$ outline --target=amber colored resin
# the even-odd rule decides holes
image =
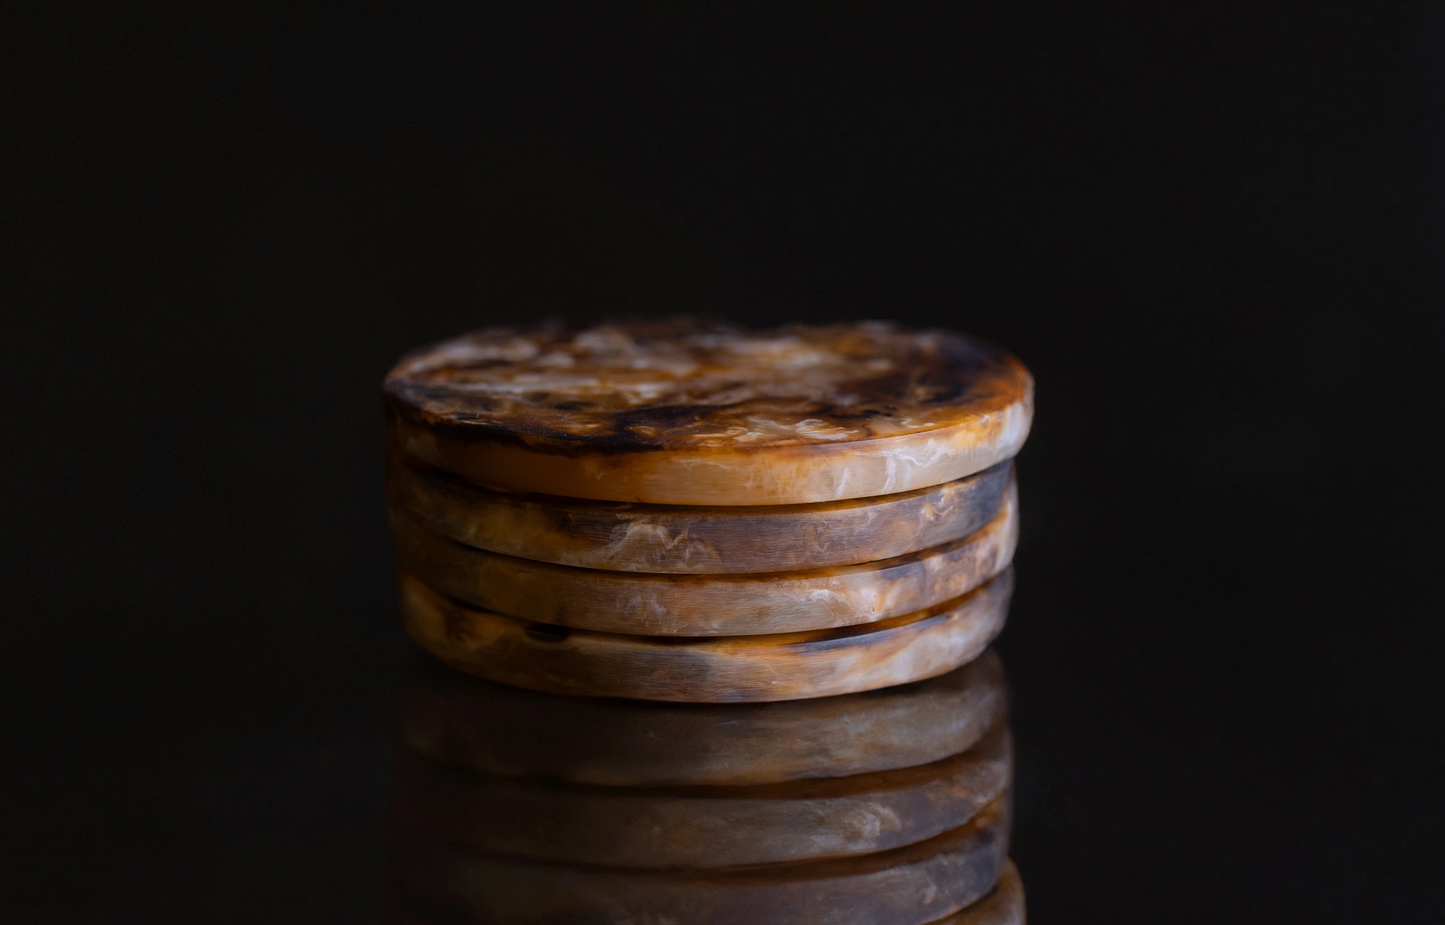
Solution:
[[[602,633],[527,622],[470,607],[430,588],[414,576],[403,573],[400,582],[402,620],[413,639],[426,650],[456,668],[496,681],[553,693],[676,701],[731,702],[790,700],[857,692],[915,681],[945,673],[977,657],[1004,626],[1012,584],[1012,572],[1006,572],[970,594],[925,611],[867,625],[795,633],[718,637],[657,637]]]
[[[998,347],[945,331],[910,331],[876,322],[747,331],[718,324],[672,321],[584,328],[487,329],[417,350],[400,360],[382,386],[392,439],[409,456],[470,479],[512,490],[614,501],[701,505],[799,504],[878,496],[938,485],[975,473],[1015,456],[1027,436],[1032,416],[1033,382],[1023,365]]]
[[[879,497],[817,504],[740,507],[693,507],[594,501],[515,493],[483,486],[428,467],[407,464],[395,453],[388,465],[388,489],[393,508],[415,518],[429,529],[470,546],[510,556],[585,568],[655,573],[729,574],[771,572],[851,565],[891,558],[948,543],[981,528],[998,514],[1011,480],[1012,463],[1005,462],[978,474],[935,487]]]
[[[404,832],[395,839],[394,870],[401,903],[437,921],[490,923],[494,925],[556,925],[563,922],[682,923],[689,925],[789,925],[822,921],[834,925],[930,925],[990,895],[1007,864],[1009,808],[1006,794],[984,807],[968,824],[919,843],[871,855],[773,866],[712,871],[654,871],[538,862],[476,852]]]
[[[734,635],[791,632],[868,623],[912,613],[965,594],[1008,566],[1017,542],[1016,508],[1011,492],[996,519],[971,535],[925,551],[863,565],[747,576],[652,575],[561,566],[477,550],[432,532],[405,516],[393,516],[393,531],[403,565],[441,591],[481,608],[530,621],[612,633],[676,635]]]
[[[991,650],[961,668],[924,681],[867,692],[817,699],[745,704],[688,704],[555,695],[490,682],[455,670],[427,656],[420,656],[402,697],[400,735],[403,744],[434,761],[497,775],[616,786],[734,785],[846,776],[929,764],[967,750],[1006,712],[1006,695],[1001,662]]]

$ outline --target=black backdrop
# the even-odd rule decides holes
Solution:
[[[3,677],[8,708],[0,917],[9,921],[379,921],[385,769],[396,681],[409,653],[396,619],[380,488],[379,379],[400,350],[474,326],[540,318],[712,313],[749,323],[867,317],[960,328],[1006,343],[1036,371],[1039,416],[1020,465],[1025,516],[1016,605],[1003,641],[1020,752],[1016,849],[1035,922],[1440,921],[1443,911],[1438,667],[1442,642],[1432,449],[1440,390],[1441,16],[1401,6],[1151,4],[1144,10],[963,5],[947,15],[906,5],[790,7],[683,4],[454,12],[358,3],[265,10],[75,8],[16,27],[9,65],[6,280]]]

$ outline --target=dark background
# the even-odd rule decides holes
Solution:
[[[657,4],[445,13],[355,2],[276,9],[77,7],[13,26],[20,50],[7,58],[4,402],[4,749],[0,918],[7,922],[361,922],[381,919],[383,792],[396,685],[410,653],[396,618],[381,493],[380,377],[403,349],[475,326],[541,318],[713,313],[748,323],[874,317],[961,328],[1006,343],[1035,370],[1039,399],[1034,435],[1020,460],[1025,519],[1016,604],[1002,647],[1012,678],[1020,755],[1015,849],[1035,922],[1439,922],[1445,914],[1439,669],[1442,649],[1436,456],[1441,361],[1442,25],[1423,5],[1153,4],[1143,9],[960,4],[955,8]]]

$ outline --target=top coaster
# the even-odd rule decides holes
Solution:
[[[382,388],[392,437],[404,452],[441,469],[505,489],[578,498],[663,504],[738,505],[814,503],[884,495],[937,485],[979,472],[1015,455],[1027,436],[1032,414],[1033,380],[1019,361],[995,346],[939,330],[909,331],[879,321],[747,331],[724,325],[679,320],[577,329],[552,325],[526,330],[495,328],[476,332],[409,353],[389,374]]]

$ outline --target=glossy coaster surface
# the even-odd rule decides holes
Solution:
[[[407,631],[422,648],[456,668],[494,681],[553,693],[691,702],[735,702],[791,700],[858,692],[912,682],[948,672],[978,656],[1003,627],[1012,586],[1012,572],[1006,572],[970,594],[922,612],[867,625],[794,633],[716,637],[652,637],[592,632],[527,622],[470,607],[440,593],[407,572],[400,577],[401,611]]]
[[[386,378],[383,389],[392,438],[406,454],[449,472],[506,489],[577,498],[687,505],[803,504],[884,495],[937,485],[979,472],[1015,455],[1027,436],[1032,416],[1033,382],[1023,365],[997,347],[943,330],[911,331],[876,322],[749,331],[725,325],[680,320],[576,329],[554,325],[525,330],[499,328],[480,331],[414,351],[402,359]]]
[[[892,558],[956,541],[985,526],[1001,509],[1013,474],[1011,461],[940,486],[873,498],[815,504],[744,507],[690,507],[581,500],[494,490],[428,467],[407,465],[394,454],[388,465],[388,489],[393,508],[412,517],[432,531],[472,547],[521,558],[592,569],[685,574],[745,574],[844,566]]]
[[[542,860],[635,868],[690,869],[772,864],[869,854],[919,842],[966,823],[979,809],[1004,791],[1012,777],[1011,744],[1006,726],[1001,723],[970,751],[927,765],[849,777],[751,786],[669,788],[589,787],[492,776],[438,764],[401,749],[393,773],[393,819],[401,826],[430,838],[473,849]]]
[[[690,925],[794,925],[806,922],[826,922],[830,925],[927,925],[965,908],[991,893],[1007,862],[1009,801],[1005,795],[989,804],[967,825],[914,845],[860,857],[721,871],[670,872],[541,863],[472,852],[403,832],[395,841],[394,875],[404,905],[437,920],[505,925],[555,925],[562,922],[613,923],[686,923]]]
[[[959,669],[917,683],[822,699],[746,704],[686,704],[554,695],[498,684],[459,672],[423,655],[402,697],[400,735],[403,744],[435,761],[503,776],[526,776],[578,783],[623,786],[725,785],[771,783],[795,779],[838,777],[928,764],[967,750],[1007,711],[1001,661],[991,650]]]
[[[1018,525],[1013,490],[1009,490],[999,514],[983,528],[966,537],[929,550],[862,565],[746,576],[658,575],[576,568],[505,556],[469,547],[430,531],[409,517],[393,516],[392,530],[404,566],[439,590],[483,609],[530,621],[612,633],[691,636],[783,633],[870,623],[920,611],[968,593],[1007,567],[1017,545]]]

